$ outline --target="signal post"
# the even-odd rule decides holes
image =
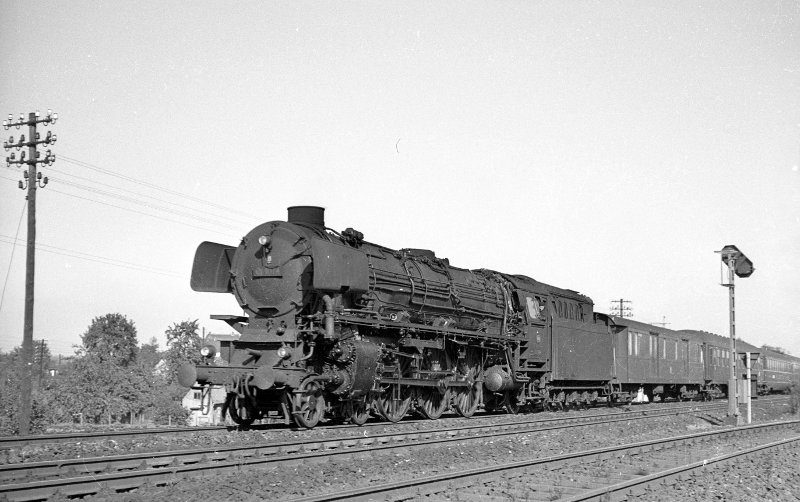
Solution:
[[[735,308],[734,275],[745,278],[750,276],[754,271],[753,263],[733,245],[726,245],[723,249],[716,252],[721,254],[722,262],[728,267],[728,282],[720,284],[729,289],[730,347],[730,367],[728,387],[728,417],[740,426],[740,414],[738,408],[738,399],[736,373],[736,367],[737,353],[735,347]]]

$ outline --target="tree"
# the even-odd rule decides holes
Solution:
[[[198,333],[198,320],[188,321],[173,324],[165,332],[168,348],[165,355],[167,381],[171,384],[175,382],[178,368],[183,364],[187,362],[196,364],[201,362],[200,350],[202,347],[202,340]]]
[[[137,358],[137,362],[150,369],[154,369],[162,359],[162,355],[156,337],[151,337],[149,343],[141,345],[138,351]]]
[[[86,354],[91,354],[104,361],[108,360],[125,367],[135,360],[137,349],[137,335],[134,323],[119,313],[114,313],[94,318],[87,330],[82,336],[83,348]]]
[[[20,378],[24,374],[21,348],[17,347],[8,353],[0,353],[0,411],[0,435],[18,434],[18,419],[17,419],[22,388]],[[47,391],[36,386],[33,391],[30,432],[41,432],[50,421],[50,409],[46,406],[47,396]]]

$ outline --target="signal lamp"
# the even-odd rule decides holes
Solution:
[[[201,348],[200,353],[202,357],[207,358],[213,358],[216,354],[216,348],[212,345],[206,345]]]

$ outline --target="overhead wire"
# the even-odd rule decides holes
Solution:
[[[105,257],[45,244],[41,243],[35,243],[35,249],[42,251],[85,260],[97,263],[107,264],[138,271],[154,273],[159,275],[168,276],[179,278],[183,278],[186,276],[173,271],[158,268]],[[17,246],[23,246],[23,244],[15,241],[12,237],[6,235],[0,234],[0,242]]]
[[[173,195],[185,198],[189,200],[244,216],[256,219],[260,217],[218,204],[193,196],[186,194],[129,176],[120,174],[84,161],[60,154],[57,159],[76,165],[137,184]]]
[[[151,209],[165,212],[171,214],[185,217],[197,220],[206,223],[222,226],[229,227],[230,224],[206,218],[200,217],[196,215],[162,206],[152,204],[148,202],[139,200],[111,192],[91,187],[81,185],[77,183],[68,180],[57,178],[51,178],[50,181],[53,181],[74,187],[78,189],[114,198],[134,204],[143,206]]]
[[[27,205],[27,199],[23,204],[22,209],[13,243],[15,244],[12,250],[9,261],[9,265],[5,279],[2,291],[0,295],[0,311],[2,311],[2,306],[7,285],[10,274],[12,263],[13,265],[14,251],[16,248],[16,244],[21,226],[21,224]]]
[[[240,221],[234,217],[222,215],[217,212],[208,211],[165,199],[127,189],[71,173],[57,169],[49,165],[48,171],[55,172],[67,177],[77,179],[130,194],[139,197],[145,197],[163,203],[168,204],[217,217],[236,222]]]
[[[230,235],[230,234],[217,230],[190,224],[186,222],[163,217],[156,214],[149,213],[142,211],[117,205],[111,203],[66,192],[49,187],[48,186],[48,191],[75,198],[111,207],[138,214],[147,216],[164,221],[178,224],[192,228],[222,235]],[[13,178],[8,177],[0,174],[0,178],[1,178],[13,181],[18,181]]]

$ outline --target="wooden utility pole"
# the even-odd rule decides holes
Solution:
[[[631,301],[621,298],[618,300],[611,300],[612,305],[611,310],[612,310],[612,314],[617,313],[618,316],[623,318],[628,317],[632,317],[631,307],[625,305],[631,303]]]
[[[12,135],[4,144],[4,150],[21,150],[19,160],[13,152],[6,159],[7,166],[28,166],[23,172],[24,181],[19,180],[19,188],[27,191],[28,212],[24,326],[22,350],[23,364],[18,422],[19,434],[26,435],[30,433],[30,423],[32,404],[33,328],[34,306],[34,287],[36,216],[36,187],[43,188],[49,180],[37,171],[38,164],[52,164],[56,159],[49,149],[41,160],[37,145],[55,143],[57,137],[48,131],[45,138],[41,138],[36,126],[41,123],[47,125],[57,121],[57,115],[48,109],[47,115],[41,119],[39,112],[29,113],[27,119],[21,113],[16,123],[10,114],[2,126],[7,130],[13,127],[19,129],[24,126],[28,126],[29,138],[22,134],[16,142]]]

